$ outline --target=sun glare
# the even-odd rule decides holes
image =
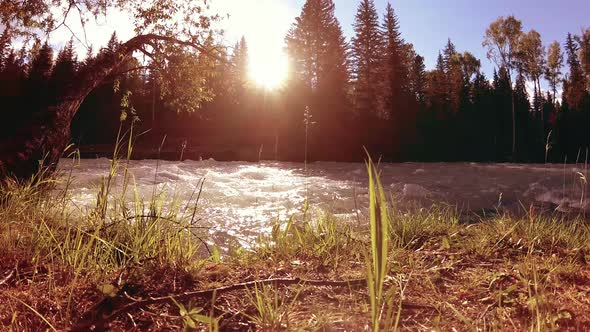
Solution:
[[[266,53],[264,50],[253,52],[255,50],[250,50],[249,63],[249,75],[251,80],[257,84],[269,90],[272,90],[280,87],[287,77],[288,69],[288,60],[286,55],[282,52],[276,52]]]
[[[242,36],[246,38],[249,56],[249,78],[254,83],[269,90],[279,88],[284,82],[288,74],[289,60],[283,51],[285,35],[289,28],[296,12],[292,6],[283,1],[271,0],[221,0],[216,3],[220,12],[228,13],[228,19],[225,23],[225,29],[229,40],[239,40]]]

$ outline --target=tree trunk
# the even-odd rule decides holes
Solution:
[[[512,113],[512,162],[516,162],[517,155],[516,144],[516,124],[515,103],[515,98],[513,89],[511,89],[511,93]]]
[[[544,106],[542,102],[544,97],[543,96],[541,90],[540,81],[540,77],[536,77],[536,83],[539,95],[538,97],[539,99],[540,105],[539,103],[539,108],[541,123],[542,141],[546,140],[545,139],[545,123]]]
[[[125,62],[133,52],[146,44],[156,41],[169,41],[199,48],[199,46],[167,37],[149,34],[136,36],[120,46],[116,52],[100,54],[92,63],[78,74],[75,81],[58,100],[56,104],[47,106],[37,112],[35,116],[22,127],[13,138],[5,142],[0,143],[0,179],[7,176],[14,176],[21,180],[29,178],[34,175],[42,169],[46,169],[50,172],[54,171],[70,139],[70,125],[81,104],[89,93],[97,87],[101,82],[115,71]]]

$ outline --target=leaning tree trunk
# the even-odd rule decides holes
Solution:
[[[137,50],[145,44],[157,40],[167,40],[166,38],[154,35],[141,35],[133,38],[119,47],[117,52],[100,54],[91,64],[77,75],[75,82],[65,91],[63,95],[58,97],[56,103],[45,107],[37,112],[31,120],[24,126],[20,128],[15,136],[7,141],[0,144],[0,178],[13,175],[19,179],[27,179],[34,175],[43,168],[51,172],[55,170],[58,162],[70,140],[70,125],[81,104],[89,93],[126,61],[133,51]]]

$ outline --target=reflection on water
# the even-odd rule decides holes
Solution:
[[[205,179],[198,212],[216,237],[238,239],[243,246],[260,234],[269,231],[272,220],[278,218],[285,219],[301,210],[307,196],[312,207],[322,208],[345,217],[354,214],[356,205],[363,212],[367,207],[366,170],[364,164],[323,162],[309,164],[306,172],[303,163],[265,162],[258,163],[202,161],[173,162],[148,160],[131,162],[129,170],[134,177],[140,197],[148,200],[154,191],[165,191],[170,200],[174,194],[186,204],[199,188],[199,180]],[[586,198],[587,190],[583,177],[587,173],[583,166],[455,163],[404,163],[381,165],[383,183],[400,202],[400,208],[412,205],[428,206],[434,203],[447,202],[463,210],[476,210],[500,206],[515,209],[532,204],[545,204],[548,208],[590,210],[590,204]],[[109,159],[86,159],[73,169],[72,202],[76,208],[83,210],[95,205],[97,189],[103,176],[108,175]],[[71,161],[63,160],[59,167],[70,170]],[[120,185],[122,181],[118,179],[114,186]]]

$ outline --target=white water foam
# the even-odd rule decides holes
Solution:
[[[258,235],[270,231],[272,219],[286,219],[292,214],[300,212],[307,198],[313,208],[327,209],[336,214],[344,216],[357,215],[357,208],[364,212],[368,203],[366,167],[363,163],[338,163],[332,162],[312,163],[305,166],[299,163],[277,162],[248,163],[244,162],[218,162],[211,160],[178,162],[147,160],[129,162],[129,172],[133,177],[141,198],[148,200],[154,192],[165,191],[171,200],[174,193],[184,204],[188,204],[190,197],[194,198],[201,179],[205,180],[198,212],[204,223],[211,227],[214,233],[237,238],[242,244],[246,244]],[[544,204],[563,209],[584,209],[590,212],[590,202],[586,198],[589,193],[581,180],[584,170],[575,166],[551,165],[526,165],[459,163],[404,163],[400,164],[381,164],[381,179],[386,189],[402,203],[418,202],[423,205],[443,201],[456,205],[461,209],[483,209],[497,206],[499,201],[506,205]],[[61,160],[60,167],[66,174],[72,171],[71,197],[74,208],[82,210],[88,209],[96,204],[96,195],[102,179],[108,175],[110,160],[104,159],[85,159],[72,169],[71,160]],[[120,190],[123,178],[120,174],[114,181],[114,191]],[[128,194],[132,201],[132,189]]]

